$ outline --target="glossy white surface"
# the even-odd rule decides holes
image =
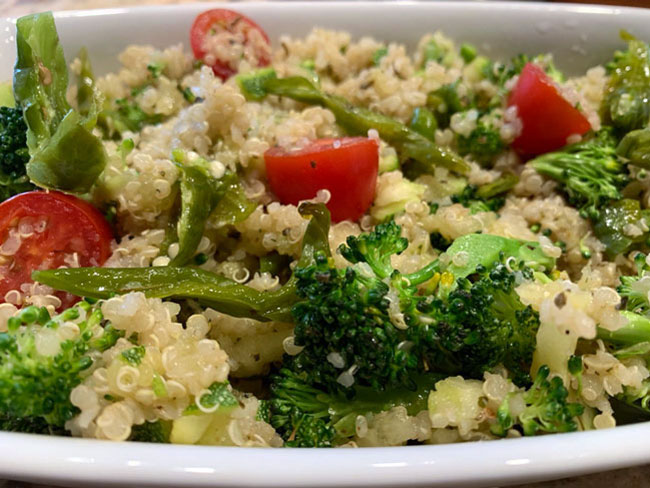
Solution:
[[[294,487],[349,486],[492,486],[555,478],[640,464],[650,462],[650,423],[603,431],[444,446],[416,446],[395,448],[316,450],[273,450],[113,443],[85,440],[0,433],[0,477],[74,485],[183,486],[243,487],[254,486]],[[527,3],[311,3],[289,3],[244,3],[233,6],[257,20],[275,41],[280,34],[305,35],[314,25],[347,30],[357,36],[370,35],[383,40],[393,40],[413,45],[423,33],[440,29],[457,40],[477,43],[482,51],[498,59],[520,53],[554,52],[560,68],[571,74],[581,73],[590,66],[607,61],[614,49],[621,46],[617,33],[622,27],[645,39],[650,39],[650,10]],[[160,47],[187,41],[188,29],[195,15],[206,8],[205,4],[70,12],[57,15],[57,22],[67,55],[71,58],[83,44],[87,47],[98,73],[116,68],[115,55],[129,43],[148,43]],[[11,78],[14,55],[13,21],[0,19],[0,80]]]

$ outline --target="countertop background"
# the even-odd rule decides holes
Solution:
[[[53,10],[84,9],[118,7],[134,5],[194,3],[204,1],[214,2],[216,0],[0,0],[0,16],[18,16],[40,11]],[[650,487],[650,465],[606,472],[548,482],[517,485],[521,488],[596,488],[600,487],[615,488],[645,488]],[[585,0],[572,0],[578,3],[598,3],[614,5],[625,5],[650,8],[650,0],[606,0],[601,2]],[[38,485],[8,480],[0,480],[0,488],[54,488],[46,485]]]

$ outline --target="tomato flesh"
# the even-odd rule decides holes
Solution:
[[[514,88],[509,96],[508,106],[517,106],[517,114],[522,124],[522,130],[519,136],[513,141],[512,146],[521,156],[534,156],[559,149],[567,144],[567,138],[572,135],[582,135],[591,129],[590,123],[580,111],[574,107],[562,96],[554,82],[545,73],[542,68],[532,63],[527,63],[524,67]]]
[[[212,68],[214,73],[224,81],[237,72],[237,64],[241,58],[246,58],[255,66],[261,67],[269,65],[271,60],[270,41],[263,29],[251,19],[237,12],[227,9],[212,9],[199,14],[193,23],[190,33],[190,42],[195,58],[203,61]],[[220,49],[209,49],[212,41],[222,45]]]
[[[379,153],[378,143],[374,140],[361,137],[349,137],[337,139],[319,139],[300,150],[290,151],[280,148],[270,148],[264,155],[268,181],[272,190],[284,204],[297,204],[302,200],[314,198],[319,190],[324,189],[330,191],[331,197],[327,205],[334,221],[350,220],[356,221],[367,211],[374,199],[378,169]]]
[[[101,213],[88,203],[75,197],[57,192],[34,191],[17,195],[0,204],[0,303],[4,302],[6,293],[12,290],[20,290],[21,285],[32,282],[31,277],[32,271],[75,265],[82,266],[98,266],[103,264],[110,255],[110,244],[113,237],[111,229]],[[61,299],[63,308],[68,307],[79,299],[65,292],[55,292],[56,296]]]

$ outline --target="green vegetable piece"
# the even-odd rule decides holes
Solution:
[[[623,199],[618,201],[613,202],[601,211],[599,219],[594,223],[594,232],[596,236],[606,247],[606,253],[611,258],[627,252],[632,249],[640,247],[648,238],[647,232],[635,237],[632,237],[625,234],[624,230],[628,224],[637,225],[640,221],[645,221],[646,225],[650,224],[650,212],[641,209],[639,201],[632,199]]]
[[[384,46],[374,51],[372,58],[374,67],[375,66],[379,66],[381,62],[382,59],[386,56],[388,52],[388,48]]]
[[[650,320],[649,318],[630,311],[625,310],[620,313],[629,321],[626,325],[614,331],[610,331],[602,328],[598,328],[598,338],[620,347],[624,347],[633,346],[640,343],[650,342]]]
[[[414,415],[426,408],[428,392],[441,377],[435,374],[423,375],[418,377],[413,390],[401,387],[378,392],[366,387],[355,387],[353,401],[341,394],[331,394],[309,383],[305,374],[296,373],[285,368],[272,378],[271,389],[271,398],[268,402],[268,420],[285,440],[285,447],[332,447],[349,441],[355,434],[355,421],[358,416],[385,411],[397,406],[403,406],[410,415]]]
[[[490,183],[478,187],[476,194],[478,198],[485,199],[489,199],[508,192],[517,184],[519,180],[517,176],[512,173],[504,173],[501,177]]]
[[[438,124],[434,115],[431,111],[424,107],[419,107],[414,110],[409,126],[413,130],[419,133],[430,140],[435,142],[435,131],[437,130]]]
[[[463,105],[457,91],[458,81],[450,84],[444,85],[427,95],[426,105],[435,115],[441,128],[445,128],[449,127],[450,121],[452,115],[463,110]]]
[[[27,144],[31,158],[27,166],[27,174],[32,181],[42,187],[80,193],[88,191],[104,168],[106,161],[106,154],[101,140],[92,134],[97,118],[94,101],[88,103],[88,111],[85,115],[71,108],[66,99],[68,80],[67,67],[51,12],[21,17],[17,22],[17,59],[14,71],[14,90],[17,103],[21,106],[28,129]]]
[[[208,391],[201,395],[197,402],[207,411],[212,412],[221,409],[228,409],[233,408],[239,405],[237,398],[233,395],[229,382],[214,382],[208,389]],[[184,410],[183,415],[189,415],[200,414],[202,411],[197,404],[192,404]]]
[[[468,136],[458,135],[457,140],[459,154],[464,155],[471,154],[475,160],[483,165],[488,165],[493,162],[494,158],[505,149],[506,146],[502,140],[498,129],[479,121],[477,126]]]
[[[430,61],[442,63],[447,54],[448,54],[446,50],[441,47],[436,43],[434,39],[430,39],[425,45],[423,51],[422,63],[420,68],[425,68]]]
[[[11,82],[0,82],[0,107],[4,107],[15,108],[15,101],[13,92],[13,88]]]
[[[621,38],[628,43],[628,50],[621,54],[611,66],[610,79],[602,105],[602,115],[605,122],[610,123],[622,132],[626,132],[645,127],[650,120],[650,68],[649,49],[647,44],[637,39],[626,31],[621,31]]]
[[[169,264],[173,266],[182,266],[188,263],[194,255],[203,235],[207,219],[225,194],[229,186],[237,177],[232,174],[225,175],[221,180],[213,179],[203,168],[178,164],[181,171],[181,213],[177,228],[179,244],[179,251]]]
[[[97,95],[95,92],[95,87],[94,76],[86,48],[82,48],[79,53],[78,56],[81,66],[79,75],[77,77],[77,107],[80,114],[85,117],[92,116],[95,106]]]
[[[533,160],[528,163],[538,172],[559,182],[562,189],[566,194],[571,204],[580,210],[582,217],[598,220],[603,209],[610,208],[610,202],[621,198],[621,189],[628,183],[628,176],[623,164],[616,156],[615,142],[609,130],[603,129],[592,139],[568,146],[559,151],[545,154]]]
[[[29,159],[26,136],[27,128],[23,118],[22,110],[18,108],[0,107],[0,202],[22,192],[29,191],[34,188],[26,174],[26,165]]]
[[[508,430],[517,425],[523,432],[525,436],[530,436],[543,433],[572,432],[578,429],[577,417],[581,416],[585,408],[581,404],[568,402],[568,392],[559,376],[549,379],[550,369],[544,365],[539,368],[533,385],[524,393],[523,397],[526,405],[523,411],[516,416],[510,412],[510,399],[512,394],[507,395],[497,412],[497,422],[490,428],[495,435],[505,436]]]
[[[402,159],[413,158],[431,170],[436,165],[441,165],[458,173],[466,173],[469,169],[468,164],[461,158],[449,150],[438,147],[435,143],[399,122],[391,118],[364,108],[351,106],[345,99],[323,93],[310,81],[301,77],[291,77],[282,79],[272,78],[267,80],[264,87],[267,93],[290,98],[308,104],[322,105],[334,113],[337,123],[345,129],[349,134],[366,136],[369,130],[375,129],[383,140],[394,146],[401,154]]]
[[[460,193],[451,196],[452,202],[461,204],[470,209],[472,214],[491,211],[498,212],[505,203],[505,198],[504,194],[511,190],[517,184],[518,178],[511,173],[506,173],[491,183],[477,187],[473,185],[466,185]]]
[[[617,154],[627,160],[632,164],[646,169],[650,169],[650,128],[646,128],[630,132],[623,137],[616,150]]]
[[[248,286],[239,284],[220,275],[199,269],[198,268],[168,267],[134,268],[75,268],[40,271],[33,272],[33,278],[43,284],[81,296],[97,298],[105,298],[134,291],[141,291],[150,297],[166,298],[171,297],[196,299],[201,303],[223,313],[238,317],[253,318],[257,320],[291,321],[291,308],[298,300],[295,290],[295,281],[293,277],[281,288],[272,292],[260,292]],[[302,204],[299,209],[302,215],[311,217],[304,235],[302,253],[297,265],[304,266],[312,262],[316,253],[330,255],[328,236],[330,221],[330,213],[323,204]]]
[[[74,338],[61,341],[59,351],[52,354],[42,354],[37,344],[39,332],[43,326],[38,324],[46,320],[45,312],[36,307],[30,307],[9,321],[9,331],[0,333],[0,427],[4,427],[25,429],[37,425],[58,431],[79,411],[70,401],[70,393],[88,374],[98,350],[94,347],[99,339],[103,339],[102,344],[112,347],[116,341],[110,342],[105,333],[98,338],[94,338],[91,329],[95,327],[101,319],[101,310],[92,311],[85,321],[77,322],[81,334]],[[48,321],[46,327],[56,327],[61,323],[80,315],[77,308],[67,310]]]
[[[549,271],[555,268],[555,259],[544,254],[538,243],[521,241],[488,234],[469,234],[460,237],[453,242],[445,253],[452,258],[460,253],[465,253],[466,261],[463,265],[458,265],[453,262],[445,270],[452,273],[455,278],[465,277],[472,273],[479,266],[488,267],[499,260],[501,256],[514,257],[516,261],[523,261],[527,267]]]
[[[260,257],[260,272],[262,273],[267,272],[274,276],[278,276],[280,274],[288,268],[292,258],[286,255],[282,255],[276,252],[272,252],[264,256]]]
[[[185,100],[191,104],[195,102],[197,98],[192,91],[190,87],[185,87],[185,88],[181,90],[183,96]]]
[[[139,366],[146,353],[145,346],[137,346],[126,350],[121,353],[121,357],[124,361],[133,366]]]
[[[265,98],[266,94],[265,85],[268,80],[277,78],[277,74],[273,68],[264,68],[245,74],[241,74],[236,77],[236,80],[242,93],[247,100],[259,101]]]
[[[460,46],[460,54],[463,59],[465,63],[469,63],[475,59],[477,55],[477,49],[473,44],[465,43]]]
[[[161,76],[166,65],[164,62],[160,61],[156,62],[154,62],[147,65],[147,69],[153,79],[157,79]]]
[[[140,425],[134,425],[132,428],[132,433],[128,441],[137,442],[160,443],[169,443],[169,441],[172,425],[171,421],[158,420],[154,422],[147,421]]]
[[[152,390],[157,398],[166,397],[168,393],[163,379],[156,373],[154,373],[152,384]]]
[[[235,224],[244,221],[257,207],[256,203],[248,199],[238,178],[228,175],[221,180],[226,186],[223,196],[219,201],[210,216],[210,220],[218,227]]]

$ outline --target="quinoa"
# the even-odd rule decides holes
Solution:
[[[326,92],[407,124],[416,109],[428,107],[430,94],[452,85],[460,99],[471,94],[497,102],[488,113],[474,108],[454,113],[430,135],[437,145],[457,151],[459,137],[469,138],[480,126],[492,127],[501,146],[486,164],[470,153],[464,156],[470,170],[462,179],[443,167],[412,177],[401,165],[379,173],[372,205],[357,222],[343,221],[330,226],[329,240],[334,266],[344,268],[349,264],[337,250],[350,236],[357,236],[388,219],[398,224],[408,244],[391,265],[401,273],[412,273],[443,254],[433,236],[452,241],[467,234],[482,233],[539,243],[546,255],[558,259],[557,273],[548,283],[526,282],[516,289],[522,301],[541,316],[533,365],[549,364],[554,375],[561,377],[571,395],[590,409],[592,424],[580,423],[580,429],[614,427],[610,397],[642,388],[650,373],[641,358],[618,359],[596,336],[597,326],[613,332],[626,324],[615,288],[621,275],[630,273],[632,256],[608,257],[591,224],[567,199],[555,182],[526,165],[510,145],[523,131],[517,109],[506,105],[505,94],[517,83],[516,75],[503,87],[458,55],[426,59],[427,44],[434,42],[445,52],[456,52],[455,42],[439,32],[425,35],[411,54],[404,45],[368,38],[354,39],[346,32],[315,28],[304,38],[281,37],[274,52],[257,36],[247,48],[243,23],[234,33],[222,32],[205,43],[205,66],[194,66],[191,54],[178,45],[160,51],[150,46],[129,46],[119,57],[122,68],[97,80],[97,89],[110,101],[132,97],[145,114],[160,117],[157,122],[104,143],[109,161],[90,197],[98,207],[114,207],[117,234],[104,267],[152,267],[168,265],[180,252],[174,225],[178,212],[180,171],[173,152],[182,151],[188,159],[205,161],[208,173],[220,179],[228,172],[238,172],[244,193],[255,207],[246,218],[232,225],[209,218],[194,257],[197,268],[217,273],[261,292],[276,292],[287,278],[262,271],[260,261],[270,255],[283,257],[295,268],[309,221],[300,214],[298,205],[281,203],[270,187],[265,174],[264,153],[272,147],[298,150],[316,139],[345,136],[332,111],[273,96],[257,101],[247,100],[235,77],[223,80],[207,65],[219,58],[234,71],[249,73],[267,56],[279,77],[310,76]],[[256,380],[278,370],[284,358],[300,353],[292,323],[233,317],[189,300],[181,305],[135,292],[98,302],[105,319],[126,336],[96,358],[91,371],[69,397],[79,412],[65,426],[75,436],[127,441],[136,426],[161,420],[184,422],[200,433],[178,442],[246,446],[280,446],[284,443],[272,425],[260,417],[263,395],[237,390],[235,381]],[[489,427],[506,398],[515,414],[524,408],[523,389],[514,385],[503,367],[476,379],[451,376],[437,382],[429,395],[427,407],[415,412],[398,405],[353,419],[354,434],[347,446],[396,446],[413,442],[436,444],[497,438]],[[563,96],[581,109],[594,130],[601,128],[599,109],[608,80],[607,70],[600,65],[561,84]],[[43,306],[53,313],[62,304],[50,287],[28,283],[6,294],[0,308],[0,332],[6,332],[11,318],[29,304]],[[519,179],[497,210],[474,210],[454,200],[465,185],[484,186],[511,172]],[[232,379],[237,405],[223,417],[203,409],[200,398],[212,384]],[[0,260],[10,258],[20,246],[20,233],[35,230],[20,223],[0,246]],[[581,385],[567,373],[567,359],[587,341]],[[650,177],[633,169],[644,209],[650,204]],[[400,152],[374,130],[368,135],[381,144],[383,156],[397,158]],[[210,420],[202,431],[186,413],[195,405]],[[60,348],[65,330],[42,337],[43,348]],[[123,361],[125,351],[142,346],[142,359],[137,365]],[[326,359],[336,368],[345,364],[340,352],[331,352]],[[629,223],[624,232],[630,238],[649,230]],[[339,384],[354,383],[353,368],[341,372]],[[311,201],[328,203],[330,192],[319,192]],[[155,81],[151,81],[151,65],[163,66]],[[131,138],[134,148],[124,155],[122,142]],[[462,252],[453,259],[457,267],[468,263]],[[407,327],[397,309],[395,327]],[[80,60],[73,61],[72,72],[80,73]],[[506,435],[514,438],[521,433],[511,429]],[[580,142],[579,134],[566,142]],[[72,256],[66,266],[76,267]],[[74,335],[74,322],[66,332]]]

